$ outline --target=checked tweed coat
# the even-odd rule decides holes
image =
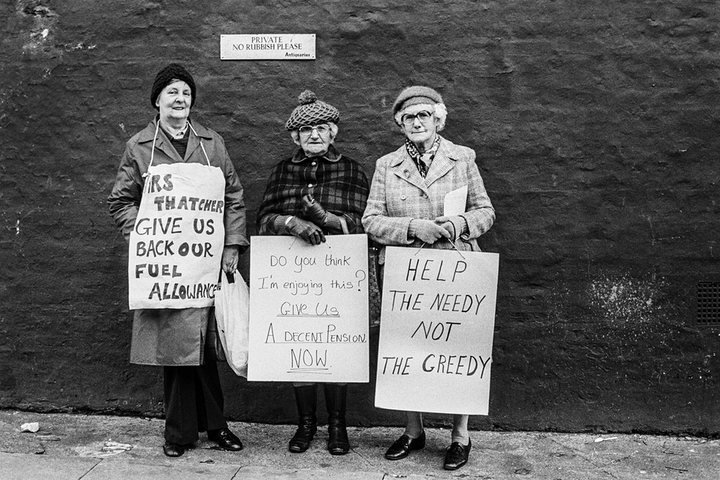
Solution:
[[[366,232],[373,241],[383,245],[408,246],[421,246],[423,242],[408,236],[409,223],[413,218],[433,220],[443,215],[444,198],[447,193],[467,185],[468,189],[466,212],[461,215],[467,222],[468,232],[460,236],[455,243],[460,250],[480,251],[477,238],[490,229],[495,219],[495,213],[475,161],[475,152],[470,148],[454,144],[442,137],[440,145],[426,177],[422,178],[404,145],[377,160],[367,205],[362,220]],[[454,248],[449,241],[442,239],[430,247],[448,250]],[[379,261],[384,262],[384,254]]]

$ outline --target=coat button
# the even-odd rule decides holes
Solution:
[[[313,186],[313,185],[311,182],[309,185],[308,183],[308,188],[312,188]]]
[[[407,199],[407,196],[405,195],[401,195],[401,200],[403,200],[403,201]]]

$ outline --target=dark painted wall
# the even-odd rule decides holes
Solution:
[[[293,146],[283,126],[301,89],[310,88],[342,110],[339,148],[362,161],[370,176],[376,159],[402,142],[389,110],[399,89],[418,82],[436,87],[443,95],[450,110],[446,137],[476,149],[481,172],[497,211],[497,225],[483,239],[483,248],[502,254],[490,416],[472,419],[478,428],[720,433],[720,330],[695,322],[697,282],[720,281],[718,250],[719,176],[716,157],[719,141],[720,9],[714,1],[452,1],[260,2],[238,1],[0,1],[0,407],[162,414],[160,369],[128,365],[130,323],[126,309],[125,244],[112,223],[105,204],[125,141],[150,120],[149,89],[156,70],[170,61],[181,61],[194,73],[199,92],[193,115],[222,134],[247,190],[249,217],[253,222],[269,167]],[[219,61],[219,35],[223,33],[317,33],[317,61]],[[230,418],[287,423],[295,417],[288,385],[245,383],[222,367]],[[403,422],[401,414],[372,408],[372,385],[352,386],[350,421],[361,425]]]

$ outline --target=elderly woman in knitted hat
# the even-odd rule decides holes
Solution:
[[[110,212],[121,232],[130,244],[130,259],[140,258],[130,276],[130,307],[134,315],[130,363],[163,366],[164,379],[165,435],[164,454],[179,457],[198,440],[198,432],[203,431],[224,450],[237,451],[242,449],[242,443],[229,429],[223,413],[223,397],[213,350],[205,345],[214,300],[211,289],[192,290],[192,301],[188,292],[200,282],[210,285],[216,284],[220,268],[228,272],[236,271],[239,253],[247,248],[245,209],[242,186],[221,137],[215,132],[190,119],[190,111],[196,100],[196,85],[190,73],[181,65],[169,64],[158,72],[151,89],[150,103],[157,113],[147,126],[128,141],[121,159],[114,186],[108,200]],[[203,251],[193,268],[177,268],[184,245],[196,245],[198,225],[202,227]],[[213,206],[199,214],[198,203]],[[196,250],[184,252],[187,257],[197,257]],[[145,290],[146,285],[156,285],[158,289]],[[134,292],[145,292],[135,300]],[[166,293],[159,293],[162,284]]]
[[[369,190],[367,178],[359,164],[336,149],[334,142],[338,132],[339,112],[335,107],[318,99],[314,93],[306,90],[300,94],[298,106],[293,110],[285,126],[297,148],[292,154],[275,165],[269,177],[258,215],[258,232],[264,235],[293,235],[314,246],[323,243],[327,234],[362,233],[361,219]],[[345,413],[346,407],[347,385],[327,383],[323,386],[328,415],[328,451],[334,455],[346,454],[350,447],[346,429]],[[317,384],[295,383],[294,391],[299,420],[297,430],[289,442],[289,451],[300,454],[308,449],[317,429],[316,406]]]
[[[423,246],[440,249],[479,250],[477,238],[489,230],[494,222],[495,214],[475,162],[475,153],[472,149],[452,143],[439,134],[445,126],[447,110],[440,94],[427,86],[414,86],[404,89],[393,104],[393,117],[405,137],[405,143],[399,148],[377,160],[367,205],[362,221],[369,238],[382,245],[405,246],[419,248]],[[407,424],[403,435],[390,446],[385,455],[388,460],[397,460],[406,457],[410,451],[423,448],[425,441],[421,412],[407,412]],[[471,447],[467,415],[454,415],[451,444],[446,453],[444,467],[451,471],[466,464]],[[468,187],[465,213],[443,217],[444,196],[448,193],[464,186]],[[380,255],[380,263],[384,263],[384,250]]]

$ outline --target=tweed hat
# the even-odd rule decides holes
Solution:
[[[401,91],[394,103],[392,111],[394,118],[398,112],[409,106],[419,104],[444,104],[443,100],[440,94],[432,88],[424,86],[410,86]]]
[[[340,114],[337,108],[325,102],[318,100],[317,96],[311,90],[305,90],[298,96],[298,105],[291,114],[285,125],[286,130],[295,130],[302,126],[308,125],[310,126],[328,122],[338,123],[340,118]]]
[[[156,76],[151,91],[150,100],[153,107],[157,109],[156,100],[164,88],[175,80],[181,80],[188,84],[191,90],[191,108],[194,104],[196,99],[196,88],[194,80],[191,74],[182,66],[176,63],[171,63],[159,71]]]

